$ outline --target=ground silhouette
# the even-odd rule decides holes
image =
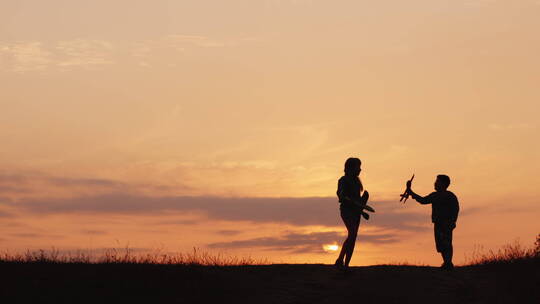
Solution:
[[[451,272],[432,267],[410,266],[384,266],[352,267],[346,274],[329,265],[296,264],[233,266],[202,266],[113,263],[109,264],[0,262],[0,299],[5,303],[219,303],[401,303],[540,303],[540,294],[538,286],[540,279],[539,259],[489,265],[458,267]]]

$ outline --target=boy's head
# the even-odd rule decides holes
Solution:
[[[436,191],[444,191],[449,187],[450,183],[450,178],[446,175],[444,175],[440,174],[442,175],[437,175],[437,177],[434,186]]]

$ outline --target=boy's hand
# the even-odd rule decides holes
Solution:
[[[411,188],[412,182],[414,178],[415,175],[413,174],[411,178],[411,179],[406,182],[406,189],[403,194],[400,195],[401,198],[400,201],[401,202],[405,203],[409,196],[409,195],[413,193]]]

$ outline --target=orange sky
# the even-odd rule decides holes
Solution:
[[[336,254],[323,251],[323,244],[341,243],[343,235],[335,192],[345,158],[353,155],[363,160],[362,179],[378,213],[362,224],[354,265],[405,261],[433,265],[440,263],[433,244],[428,207],[409,202],[403,206],[396,201],[406,179],[416,172],[415,191],[426,194],[432,191],[435,174],[446,173],[452,178],[451,190],[459,196],[462,211],[455,234],[456,261],[461,264],[479,245],[491,250],[519,238],[524,245],[532,244],[539,230],[538,177],[540,162],[539,124],[540,40],[540,4],[535,0],[513,1],[486,0],[340,1],[307,0],[193,1],[7,1],[0,3],[0,143],[0,250],[16,251],[31,248],[94,249],[129,246],[142,250],[187,251],[194,247],[241,256],[266,257],[275,262],[332,262]]]

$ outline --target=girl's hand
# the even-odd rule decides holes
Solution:
[[[362,200],[364,204],[367,203],[367,202],[369,198],[369,193],[366,189],[366,192],[365,190],[362,196]]]

